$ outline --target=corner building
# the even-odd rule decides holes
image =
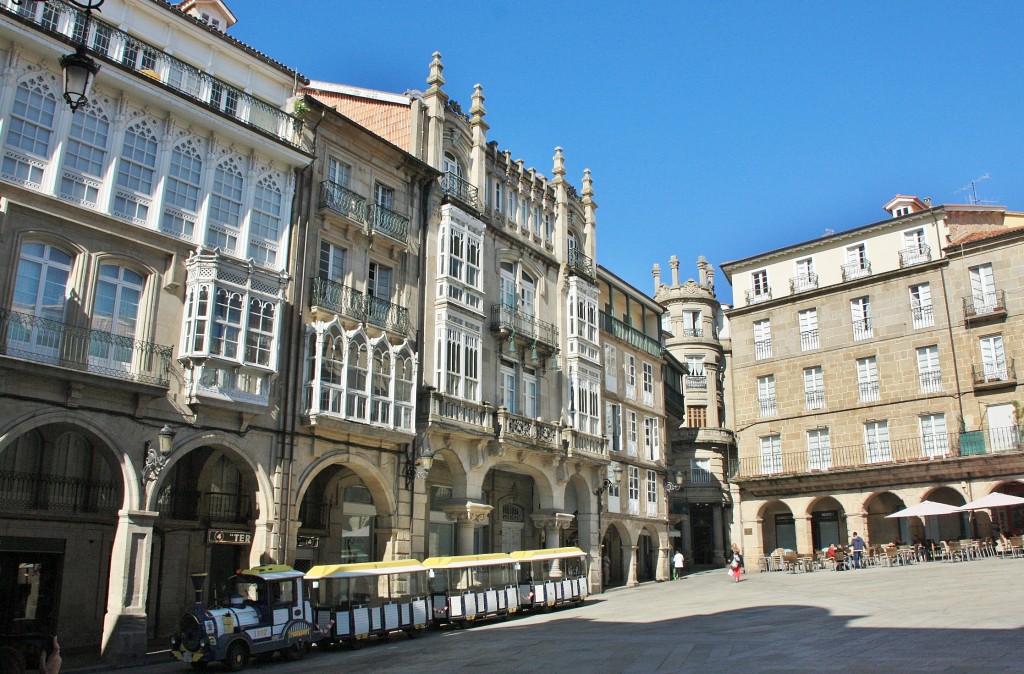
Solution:
[[[294,171],[311,160],[298,141],[299,121],[286,111],[295,82],[305,78],[222,33],[230,18],[209,8],[194,17],[165,2],[108,0],[88,22],[82,11],[64,3],[0,1],[0,57],[4,64],[0,94],[0,270],[0,522],[0,565],[25,571],[0,578],[4,632],[15,622],[42,631],[57,630],[65,647],[100,648],[109,662],[129,666],[144,655],[146,638],[168,633],[190,595],[186,570],[210,572],[210,587],[280,546],[276,538],[278,469],[283,443],[279,374],[282,319],[293,288],[288,270]],[[89,102],[73,113],[63,99],[59,60],[78,40],[100,66]],[[35,600],[18,602],[21,592]]]
[[[990,535],[988,513],[917,520],[885,519],[887,515],[925,499],[958,506],[994,491],[1021,494],[1024,480],[1018,413],[1020,390],[1014,359],[1022,350],[1022,216],[1001,207],[932,205],[900,194],[886,205],[890,219],[722,265],[736,292],[737,306],[728,312],[733,334],[733,417],[738,436],[740,511],[732,532],[749,554],[783,548],[805,552],[848,540],[855,530],[871,544],[958,539]],[[1021,530],[1023,510],[997,512],[1002,530]]]

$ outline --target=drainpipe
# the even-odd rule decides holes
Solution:
[[[957,350],[952,327],[952,316],[950,308],[948,289],[945,273],[945,265],[941,265],[939,270],[943,293],[947,323],[947,331],[951,347],[956,390],[956,398],[959,410],[960,432],[966,431],[958,364]],[[940,233],[938,220],[935,216],[935,212],[933,209],[930,214],[932,218],[935,231],[936,240],[941,247]],[[964,250],[961,243],[961,255]]]

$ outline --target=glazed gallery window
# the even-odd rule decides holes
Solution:
[[[275,367],[275,351],[273,347],[276,331],[277,300],[254,295],[240,288],[232,288],[226,285],[200,284],[189,288],[186,293],[185,328],[183,352],[195,357],[208,356],[242,365],[252,365],[270,368]]]
[[[576,411],[574,422],[577,429],[583,432],[593,435],[600,435],[600,373],[581,368],[570,382],[571,392],[575,399]]]
[[[110,130],[110,123],[106,113],[98,105],[86,105],[73,115],[67,139],[59,191],[60,197],[88,206],[96,207],[106,165],[107,147]]]
[[[452,221],[442,225],[439,241],[440,246],[438,275],[447,279],[439,285],[439,293],[448,298],[459,302],[471,308],[480,308],[482,301],[481,257],[482,237],[480,232],[462,226]]]
[[[157,134],[148,120],[142,120],[126,128],[116,175],[116,186],[112,209],[114,214],[137,224],[146,224],[154,185],[158,148]]]
[[[172,150],[168,174],[164,181],[163,213],[160,227],[163,232],[185,240],[193,240],[200,204],[203,162],[199,146],[192,138],[176,144]]]
[[[267,173],[256,182],[250,216],[248,257],[252,259],[258,264],[272,267],[277,265],[278,244],[282,225],[283,191],[274,176]]]
[[[239,161],[235,158],[229,158],[219,163],[215,170],[213,187],[209,200],[208,217],[209,221],[206,242],[211,247],[219,248],[229,254],[236,254],[242,219],[243,176]]]
[[[5,150],[2,165],[2,176],[9,181],[38,188],[42,183],[44,171],[49,159],[55,122],[57,98],[45,83],[45,78],[41,75],[19,83],[14,92],[14,104],[7,124],[7,132],[4,141]]]
[[[445,393],[477,403],[480,398],[480,381],[479,376],[481,355],[480,350],[481,326],[458,318],[439,315],[438,320],[436,352],[436,380],[443,383]]]

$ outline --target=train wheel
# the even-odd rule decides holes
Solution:
[[[309,652],[310,648],[309,642],[303,641],[297,641],[287,648],[281,650],[281,654],[284,659],[288,661],[296,661],[300,660]]]
[[[247,666],[249,658],[249,650],[245,642],[239,639],[230,644],[224,661],[227,667],[231,671],[239,671]]]

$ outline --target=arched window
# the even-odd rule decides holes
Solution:
[[[96,206],[106,163],[107,146],[110,128],[109,118],[103,108],[93,101],[81,106],[73,116],[65,147],[64,160],[59,190],[61,197],[81,204]]]
[[[19,351],[26,351],[34,356],[57,357],[63,330],[64,312],[67,295],[67,286],[73,259],[69,253],[52,245],[39,242],[24,242],[21,247],[12,305],[13,316],[7,331],[7,347],[9,355]]]
[[[242,296],[222,288],[217,290],[212,329],[210,353],[233,359],[237,358],[242,318]]]
[[[53,131],[55,124],[56,98],[45,81],[45,76],[41,75],[19,83],[15,91],[14,104],[7,122],[7,135],[4,143],[5,151],[2,166],[3,177],[10,181],[35,187],[41,187],[44,170],[48,162]]]
[[[391,401],[392,359],[386,340],[382,340],[374,349],[372,368],[372,384],[371,421],[382,424],[390,424]]]
[[[272,349],[275,326],[275,306],[273,302],[251,298],[249,302],[249,311],[246,329],[246,339],[245,362],[252,364],[269,367],[272,362]]]
[[[281,225],[283,194],[278,182],[274,176],[267,174],[257,182],[250,219],[250,241],[248,255],[258,264],[273,266],[277,263],[277,256]]]
[[[408,349],[404,349],[396,356],[394,366],[395,389],[394,396],[395,410],[394,427],[403,429],[412,430],[413,424],[414,360]]]
[[[171,155],[169,172],[165,180],[164,201],[164,210],[161,222],[161,231],[176,237],[191,241],[195,235],[195,226],[198,216],[203,161],[198,144],[194,139],[188,139],[174,146]]]
[[[520,308],[530,321],[532,320],[535,314],[536,284],[533,276],[522,270],[521,274],[520,293]]]
[[[235,256],[238,251],[238,240],[242,219],[243,183],[243,174],[237,158],[231,157],[216,166],[212,192],[209,199],[208,228],[205,241],[209,245]]]
[[[449,152],[445,152],[444,155],[443,167],[445,172],[450,174],[459,179],[464,179],[462,168],[453,154]]]
[[[350,342],[348,348],[346,387],[347,391],[346,409],[345,413],[346,417],[358,420],[365,420],[367,415],[368,346],[365,337],[357,334]]]
[[[329,334],[325,335],[321,370],[319,374],[320,384],[320,407],[322,411],[342,414],[342,401],[344,397],[344,375],[345,369],[344,360],[346,347],[342,336]]]
[[[121,155],[118,164],[113,210],[114,214],[138,224],[146,224],[155,178],[158,148],[155,132],[148,120],[141,120],[129,127],[125,132]]]
[[[136,336],[139,308],[144,285],[144,278],[133,270],[116,264],[100,264],[92,316],[92,328],[95,332],[90,339],[89,355],[91,364],[118,370],[127,370],[131,365],[134,350],[132,344]],[[117,339],[113,336],[133,340]]]

